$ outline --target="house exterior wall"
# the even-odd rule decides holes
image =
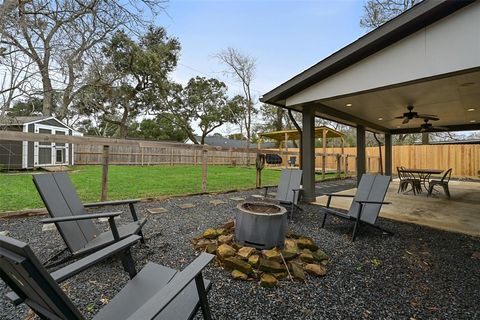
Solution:
[[[366,58],[361,61],[310,87],[287,99],[286,104],[288,106],[354,93],[440,75],[480,67],[480,3],[478,2],[464,8],[453,14]]]

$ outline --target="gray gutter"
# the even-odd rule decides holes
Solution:
[[[334,74],[389,46],[394,43],[439,20],[475,2],[477,0],[425,0],[379,27],[338,51],[262,96],[259,101],[279,106],[285,106],[285,99]]]

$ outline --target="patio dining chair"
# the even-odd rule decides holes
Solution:
[[[292,220],[295,209],[302,210],[298,205],[299,195],[301,190],[302,170],[296,169],[282,169],[281,174],[280,180],[275,197],[275,200],[280,204],[289,207],[290,211],[290,220]],[[264,199],[267,199],[268,191],[269,188],[276,187],[274,186],[264,186],[265,190],[264,195]]]
[[[448,199],[452,198],[451,197],[449,189],[449,184],[448,186],[451,177],[452,169],[453,168],[449,168],[442,177],[441,180],[430,180],[429,183],[429,188],[427,196],[430,196],[434,190],[435,186],[441,186],[443,189]]]
[[[114,242],[134,234],[140,235],[143,243],[142,228],[147,219],[139,219],[135,210],[134,204],[140,200],[130,200],[112,201],[89,204],[82,204],[70,179],[67,173],[52,173],[33,175],[33,181],[42,199],[51,218],[42,220],[42,223],[54,223],[67,246],[72,256],[75,257],[93,252],[103,248]],[[120,215],[123,212],[93,213],[87,213],[85,208],[118,205],[123,205],[128,204],[130,208],[130,212],[132,216],[133,222],[117,227],[114,218]],[[105,232],[100,232],[91,220],[100,218],[108,218],[110,230]],[[50,266],[64,262],[60,261]]]
[[[354,241],[361,225],[366,225],[377,229],[388,234],[392,234],[391,232],[379,227],[376,223],[382,204],[390,204],[390,202],[385,202],[384,199],[390,183],[391,177],[389,176],[363,174],[359,184],[355,195],[333,194],[325,194],[328,198],[326,206],[321,208],[324,214],[321,227],[324,228],[327,216],[331,215],[354,222],[352,241]],[[337,209],[330,207],[332,197],[349,197],[354,198],[347,213],[342,212]]]
[[[202,271],[215,256],[203,253],[181,272],[150,262],[137,274],[134,263],[131,268],[130,281],[92,318],[105,320],[138,319],[192,319],[201,307],[203,319],[212,320],[207,298],[207,292],[210,287],[210,280],[203,279]],[[50,274],[40,262],[26,243],[4,236],[0,236],[0,277],[14,291],[7,296],[16,305],[25,302],[41,319],[64,320],[81,320],[86,319],[62,290],[59,283],[77,274],[113,254],[124,251],[129,260],[133,262],[128,248],[140,239],[136,234],[101,250]]]
[[[402,193],[410,191],[407,186],[411,185],[411,189],[415,195],[422,192],[421,181],[413,176],[413,174],[403,171],[406,168],[401,166],[397,167],[397,171],[399,179],[399,189],[398,187],[397,193],[403,192]]]

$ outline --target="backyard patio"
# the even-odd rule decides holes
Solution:
[[[307,275],[306,282],[283,280],[275,288],[263,288],[255,281],[232,280],[229,272],[212,263],[205,269],[204,276],[213,282],[208,297],[214,319],[303,319],[334,318],[392,319],[405,318],[473,319],[480,317],[479,266],[480,240],[475,237],[387,219],[380,218],[379,225],[395,233],[391,236],[364,227],[355,242],[350,242],[351,223],[336,219],[329,219],[325,229],[320,229],[320,211],[317,205],[302,205],[304,211],[297,214],[294,222],[289,225],[290,231],[311,237],[331,257],[326,276],[319,278]],[[138,203],[137,210],[142,216],[149,215],[144,230],[148,246],[138,244],[131,250],[138,270],[149,261],[177,269],[184,269],[198,254],[193,248],[191,240],[209,227],[217,227],[234,218],[238,198],[252,199],[251,195],[261,193],[260,189],[233,193],[175,198],[163,201]],[[90,318],[122,288],[129,279],[117,260],[110,259],[93,267],[62,284],[62,288],[86,317]],[[8,230],[9,236],[29,243],[42,262],[65,247],[64,243],[56,229],[42,231],[41,217],[0,219],[0,230]],[[23,319],[28,315],[25,307],[16,309],[3,297],[8,290],[2,282],[0,286],[0,311],[3,319]],[[356,183],[353,179],[317,183],[316,195],[353,189]],[[145,210],[160,207],[167,209],[164,213],[150,214]],[[408,195],[399,195],[404,199],[427,199]],[[394,184],[387,197],[396,196],[396,189]],[[179,204],[191,204],[190,208],[180,209]],[[103,230],[108,228],[108,223],[98,223]],[[121,220],[129,220],[128,215],[123,214]],[[213,204],[212,199],[226,202]],[[431,201],[446,202],[434,197]],[[452,196],[457,193],[452,187]]]

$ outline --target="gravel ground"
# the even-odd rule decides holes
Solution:
[[[243,282],[230,279],[229,272],[211,264],[205,271],[205,277],[211,279],[213,284],[209,296],[210,306],[215,319],[433,319],[480,319],[480,260],[472,258],[472,253],[480,251],[480,239],[462,235],[384,219],[378,220],[380,225],[394,232],[394,236],[384,235],[375,230],[362,229],[355,243],[350,242],[351,224],[343,220],[329,219],[324,230],[320,229],[320,219],[319,208],[311,205],[303,205],[304,211],[296,215],[296,221],[289,226],[291,231],[313,237],[332,259],[326,276],[322,278],[308,277],[306,283],[282,281],[278,287],[271,289],[262,288],[255,282]],[[164,207],[169,212],[150,216],[144,230],[149,248],[140,244],[132,249],[138,270],[149,260],[173,268],[182,269],[197,256],[189,241],[208,227],[216,227],[234,217],[236,202],[228,199],[232,197],[247,197],[260,191],[248,191],[216,195],[205,195],[142,203],[138,206],[139,212],[145,214],[147,208]],[[63,283],[62,287],[88,320],[101,308],[102,303],[113,297],[129,279],[118,261],[111,259],[92,268]],[[0,220],[0,230],[8,230],[12,237],[28,242],[42,261],[65,246],[57,231],[41,231],[40,217]],[[3,296],[8,290],[0,279],[0,319],[25,319],[27,312],[27,307],[14,308]],[[317,193],[339,191],[354,186],[354,180],[318,183]],[[178,209],[177,204],[193,203],[196,207],[188,209]],[[228,203],[214,206],[208,202],[214,199],[224,200]],[[99,223],[100,227],[107,228],[107,223]]]

